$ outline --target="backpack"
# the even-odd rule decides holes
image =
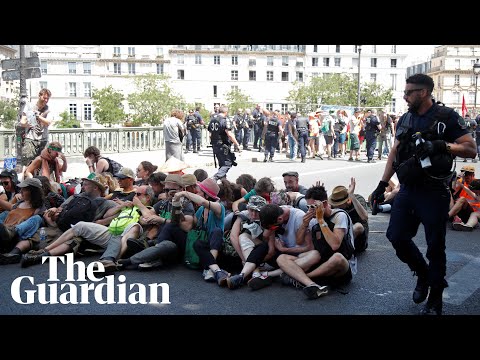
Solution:
[[[114,160],[106,157],[103,157],[103,159],[107,160],[107,161],[109,164],[108,172],[109,172],[113,175],[114,175],[120,172],[120,171],[123,166]]]
[[[110,223],[109,227],[109,232],[114,235],[121,235],[127,226],[134,223],[138,222],[140,218],[140,214],[137,206],[130,207],[126,207],[122,209],[118,216],[113,219]]]
[[[56,222],[59,229],[66,232],[69,228],[73,225],[81,221],[92,222],[95,216],[97,205],[93,200],[86,196],[80,195],[74,195],[72,200],[66,205],[60,213]]]

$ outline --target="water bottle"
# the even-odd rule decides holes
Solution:
[[[40,243],[45,242],[47,240],[46,231],[44,227],[42,227],[39,232],[40,238]]]
[[[429,157],[427,157],[422,160],[421,158],[420,161],[422,168],[427,168],[431,166],[432,166],[431,162]],[[422,137],[420,132],[416,132],[418,133],[415,133],[416,143],[415,141],[416,146],[417,146],[425,141]]]

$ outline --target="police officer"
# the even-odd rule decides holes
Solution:
[[[194,123],[194,125],[191,130],[192,143],[193,147],[193,152],[195,153],[200,151],[201,149],[201,136],[202,128],[205,124],[205,123],[201,115],[200,116],[200,112],[201,106],[200,108],[199,106],[195,108],[195,112],[193,114],[195,118]]]
[[[301,155],[301,162],[304,163],[306,158],[306,147],[308,144],[308,126],[309,120],[307,117],[299,116],[297,119],[297,114],[292,112],[291,117],[291,118],[295,120],[297,133],[298,135],[298,149]]]
[[[379,118],[375,115],[376,111],[374,110],[367,110],[367,115],[365,121],[366,124],[365,129],[365,134],[367,153],[367,163],[375,163],[374,157],[374,153],[377,143],[377,137],[378,133],[381,128]]]
[[[389,226],[386,235],[393,246],[399,259],[407,264],[418,277],[412,300],[418,304],[429,298],[421,313],[425,314],[442,314],[442,299],[443,289],[448,285],[445,279],[446,269],[445,239],[450,197],[447,183],[451,173],[451,167],[454,156],[474,157],[476,153],[474,142],[466,129],[464,120],[452,109],[442,106],[432,101],[432,94],[434,83],[432,78],[423,74],[415,74],[406,79],[404,98],[408,105],[409,111],[402,115],[398,123],[395,143],[389,155],[382,179],[372,195],[373,201],[377,201],[384,192],[392,175],[396,172],[401,185],[392,208]],[[412,240],[417,232],[420,222],[424,225],[427,247],[428,265],[423,255]],[[432,166],[422,167],[428,157]],[[421,139],[414,134],[421,132]]]
[[[227,106],[222,105],[219,109],[219,114],[212,117],[208,126],[208,131],[210,132],[211,142],[214,154],[218,161],[219,170],[212,178],[216,180],[226,177],[226,175],[232,165],[236,166],[236,159],[235,154],[231,152],[231,146],[232,142],[236,147],[240,147],[232,131],[233,127],[231,119],[227,116],[228,110]]]
[[[253,110],[252,114],[254,121],[254,141],[253,148],[258,150],[260,153],[262,150],[262,138],[263,126],[265,118],[261,109],[261,108],[260,104],[257,104],[255,109]]]
[[[283,131],[280,122],[278,118],[278,112],[274,111],[272,116],[267,118],[264,123],[264,126],[262,136],[265,140],[265,149],[264,153],[265,155],[264,162],[267,162],[268,154],[270,153],[269,161],[273,163],[273,159],[278,142],[280,136]]]
[[[242,143],[243,137],[243,129],[244,125],[243,118],[243,110],[242,108],[238,108],[233,120],[235,132],[235,137],[238,143]],[[239,151],[240,150],[236,147],[235,146],[235,151]]]
[[[251,131],[254,127],[254,123],[253,119],[251,115],[251,111],[250,109],[246,109],[243,116],[244,116],[243,123],[244,127],[243,140],[243,150],[248,150],[249,152],[250,148],[248,146],[248,145],[250,138]]]
[[[188,114],[185,118],[185,122],[184,120],[186,131],[186,144],[185,153],[188,153],[193,143],[193,151],[196,152],[195,144],[193,142],[193,135],[192,133],[195,128],[196,118],[195,118],[193,109],[190,109]]]

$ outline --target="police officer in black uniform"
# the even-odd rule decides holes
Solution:
[[[381,128],[379,119],[372,110],[367,110],[367,116],[365,120],[366,125],[365,128],[365,135],[367,154],[367,163],[375,163],[374,156],[374,152],[376,148],[377,142],[377,136],[380,129]]]
[[[231,146],[232,142],[236,147],[240,147],[232,131],[233,127],[232,120],[227,115],[229,108],[223,105],[219,107],[219,114],[212,117],[209,123],[208,128],[211,138],[211,142],[214,154],[218,161],[219,170],[212,178],[216,180],[226,177],[226,175],[230,168],[237,165],[235,161],[236,159],[235,154],[231,150]]]
[[[254,141],[253,148],[258,150],[260,153],[262,150],[262,135],[265,117],[262,112],[260,104],[257,104],[256,108],[253,110],[252,114],[254,121]]]
[[[195,118],[193,109],[190,109],[188,114],[185,118],[185,124],[187,132],[186,133],[186,138],[187,136],[186,142],[185,153],[188,153],[190,149],[192,144],[193,144],[193,151],[197,153],[196,149],[195,144],[193,141],[193,131],[195,130],[196,118]]]
[[[273,159],[278,142],[280,136],[282,131],[281,124],[278,118],[278,112],[274,111],[272,117],[266,118],[263,131],[262,136],[265,140],[265,149],[264,153],[265,155],[264,162],[268,161],[273,162]],[[267,158],[270,153],[269,159]]]
[[[250,109],[246,109],[243,116],[244,133],[243,134],[243,150],[248,150],[249,152],[250,148],[248,146],[249,140],[250,142],[251,131],[254,127],[254,123],[253,118],[251,115],[251,113]]]
[[[242,143],[243,137],[244,120],[243,119],[243,110],[244,109],[241,108],[237,109],[237,111],[236,115],[235,115],[233,120],[235,127],[235,137],[238,143]],[[236,147],[235,148],[235,152],[236,151],[240,150]]]
[[[409,111],[402,116],[398,122],[395,143],[389,155],[382,179],[372,195],[374,210],[375,204],[384,192],[390,178],[396,172],[401,185],[392,208],[389,226],[386,235],[393,246],[399,259],[407,264],[411,270],[419,277],[412,297],[415,303],[422,303],[428,296],[428,300],[420,314],[442,314],[442,299],[443,289],[448,286],[446,279],[446,266],[445,239],[450,197],[447,183],[452,174],[451,167],[455,156],[474,157],[476,153],[474,142],[466,129],[464,120],[452,109],[442,106],[432,101],[432,94],[434,83],[432,78],[423,74],[416,74],[406,79],[404,98],[408,105]],[[412,240],[417,232],[420,222],[424,225],[427,247],[428,265],[423,255]],[[432,166],[427,165],[429,159]]]

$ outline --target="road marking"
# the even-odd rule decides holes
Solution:
[[[460,305],[469,297],[480,288],[480,278],[478,275],[480,272],[480,258],[474,258],[449,278],[447,279],[449,286],[444,291],[443,298],[446,303],[456,305]]]

